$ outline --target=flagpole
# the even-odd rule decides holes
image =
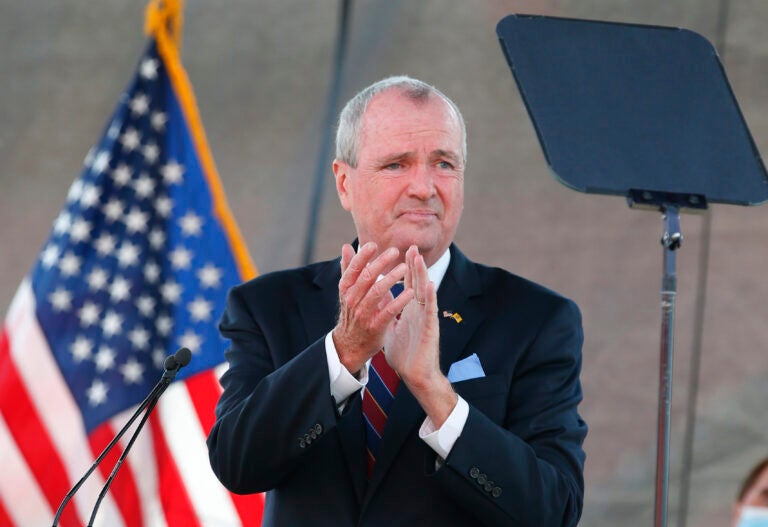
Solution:
[[[146,8],[145,23],[145,33],[157,42],[158,52],[163,59],[172,85],[180,101],[181,107],[200,158],[203,174],[208,184],[213,200],[214,209],[223,226],[236,260],[241,280],[249,280],[257,275],[258,271],[250,255],[246,244],[228,204],[220,178],[202,124],[197,103],[187,74],[182,65],[180,55],[181,51],[183,18],[183,0],[150,0]]]

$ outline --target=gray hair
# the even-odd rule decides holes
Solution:
[[[415,101],[425,101],[433,94],[438,96],[442,99],[453,109],[460,123],[462,135],[462,153],[465,163],[467,155],[465,122],[459,109],[455,103],[435,87],[424,82],[407,76],[393,76],[381,80],[358,92],[353,98],[349,100],[340,113],[336,137],[336,158],[355,168],[357,168],[359,143],[363,116],[370,101],[378,94],[390,89],[398,89],[403,96]]]

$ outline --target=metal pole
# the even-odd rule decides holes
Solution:
[[[693,339],[687,397],[685,426],[683,439],[677,527],[686,527],[690,500],[690,485],[693,462],[693,447],[696,423],[696,419],[703,341],[703,331],[707,292],[707,285],[712,224],[712,210],[706,210],[702,222],[698,277],[697,281]],[[718,21],[715,44],[722,63],[725,64],[726,41],[727,26],[730,0],[721,0],[719,6]]]
[[[336,44],[333,73],[326,106],[326,112],[321,131],[321,139],[314,176],[314,186],[311,201],[303,255],[303,264],[309,264],[313,260],[315,239],[324,190],[324,181],[328,177],[329,153],[331,147],[335,120],[346,52],[351,15],[351,0],[342,0],[340,8],[340,18]]]
[[[661,336],[658,419],[655,509],[655,527],[666,527],[667,521],[669,469],[669,457],[673,354],[674,350],[674,323],[675,301],[677,289],[676,272],[676,251],[682,243],[679,220],[679,209],[675,206],[665,206],[661,208],[664,215],[665,227],[662,242],[664,249],[664,269],[661,292],[662,326]]]

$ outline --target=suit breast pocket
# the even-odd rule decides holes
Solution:
[[[471,405],[480,411],[497,424],[502,424],[504,419],[507,401],[508,387],[507,383],[504,377],[500,375],[489,375],[489,376],[457,382],[452,385],[455,391]]]

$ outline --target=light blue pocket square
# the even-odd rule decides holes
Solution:
[[[485,377],[485,373],[480,362],[479,358],[475,352],[471,356],[456,362],[451,365],[447,376],[448,380],[452,383],[463,381],[471,379]]]

